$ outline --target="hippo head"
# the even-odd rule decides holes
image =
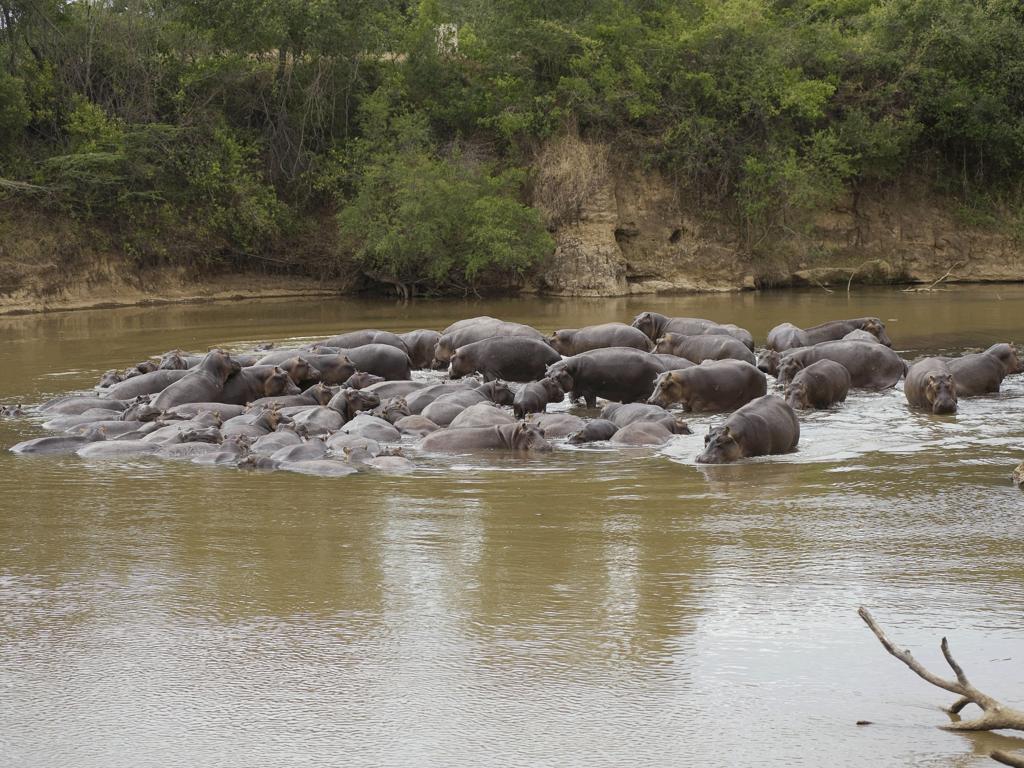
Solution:
[[[562,329],[555,332],[545,340],[555,351],[564,356],[569,356],[573,354],[574,337],[578,329]]]
[[[567,369],[564,363],[556,363],[546,370],[545,378],[553,382],[565,392],[571,392],[574,385],[574,380],[571,374]]]
[[[162,370],[184,370],[188,368],[188,363],[183,353],[180,349],[175,349],[164,354],[160,359],[158,368]]]
[[[654,353],[657,354],[673,354],[673,350],[678,342],[679,338],[678,334],[668,333],[656,339]]]
[[[326,358],[318,359],[317,366],[320,372],[320,379],[324,384],[331,385],[339,384],[351,378],[356,372],[356,367],[346,354],[334,353]]]
[[[565,397],[565,392],[558,382],[554,379],[546,377],[537,382],[543,389],[549,403],[556,403],[561,401]]]
[[[705,439],[705,447],[703,452],[698,455],[696,459],[697,463],[715,464],[732,462],[742,457],[742,451],[729,426],[710,427]]]
[[[98,386],[101,388],[106,388],[123,381],[123,376],[115,369],[110,369],[101,375]]]
[[[384,377],[377,376],[367,372],[356,372],[341,385],[346,388],[363,389],[373,384],[382,382],[386,380]]]
[[[1007,375],[1018,373],[1024,371],[1024,365],[1021,361],[1014,345],[1010,343],[1000,343],[989,348],[988,352],[993,353],[997,356],[1002,364]]]
[[[453,341],[450,334],[446,334],[439,338],[434,348],[433,357],[430,367],[436,370],[443,370],[448,364],[454,352]]]
[[[769,375],[777,376],[781,360],[781,354],[774,350],[765,350],[757,357],[756,367],[763,372]]]
[[[264,381],[264,396],[271,397],[286,395],[299,395],[301,391],[295,383],[287,370],[280,366],[276,366]]]
[[[892,344],[890,338],[888,337],[884,323],[878,317],[871,317],[865,319],[861,329],[872,334],[878,339],[880,343],[891,348]]]
[[[644,312],[637,315],[631,323],[632,327],[636,328],[646,335],[652,340],[655,340],[663,326],[663,316],[650,312]]]
[[[508,384],[500,380],[494,380],[480,385],[478,391],[485,395],[492,402],[499,405],[512,405],[514,401],[514,394]]]
[[[780,361],[779,367],[777,375],[778,383],[784,386],[788,384],[793,378],[804,366],[802,362],[793,356],[790,356]]]
[[[931,405],[932,414],[954,414],[957,409],[957,395],[955,381],[951,373],[931,371],[927,375],[924,387],[924,397]]]
[[[374,411],[374,415],[378,416],[392,424],[407,416],[412,414],[405,399],[400,397],[394,397],[382,402]]]
[[[305,382],[316,382],[320,381],[321,377],[320,371],[312,366],[307,359],[301,356],[295,356],[285,361],[279,365],[279,368],[287,372],[291,379],[296,385]]]
[[[17,404],[15,405],[6,405],[0,406],[0,417],[9,418],[15,418],[24,415],[24,410],[21,404]]]
[[[510,438],[510,447],[517,450],[552,451],[552,445],[546,440],[542,429],[527,421],[519,421],[515,425]]]
[[[342,389],[328,402],[327,407],[337,410],[347,421],[352,419],[358,411],[373,409],[380,405],[380,398],[376,393],[348,388]]]
[[[673,371],[662,372],[655,380],[655,386],[652,394],[646,402],[666,408],[674,402],[686,401],[686,390],[685,381],[682,375],[683,371]]]
[[[146,360],[148,361],[143,361],[135,365],[135,370],[139,375],[153,372],[158,370],[158,363],[152,360]]]
[[[221,383],[225,382],[229,376],[239,372],[241,368],[240,364],[231,358],[229,354],[220,349],[211,349],[204,357],[199,364],[199,368],[212,376]]]
[[[790,383],[786,390],[785,397],[786,403],[795,410],[812,408],[811,407],[805,385],[803,381],[795,381]]]
[[[335,394],[333,390],[322,382],[320,382],[307,389],[301,394],[311,397],[317,404],[322,406],[326,405]]]
[[[182,430],[179,436],[181,442],[202,442],[218,444],[222,441],[222,436],[219,428],[212,426],[206,427],[193,427]]]
[[[449,377],[454,380],[473,373],[477,370],[472,362],[464,352],[462,348],[458,348],[450,357],[448,371]]]

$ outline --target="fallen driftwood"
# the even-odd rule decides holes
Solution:
[[[984,731],[1005,729],[1024,730],[1024,712],[1008,706],[979,690],[969,681],[961,667],[952,656],[947,639],[943,637],[940,645],[944,658],[956,676],[956,680],[947,680],[931,672],[913,657],[909,650],[898,648],[887,636],[866,608],[860,606],[858,613],[879,640],[888,653],[898,659],[917,675],[929,683],[957,695],[958,699],[944,711],[957,716],[968,704],[974,704],[982,710],[982,716],[969,720],[959,720],[940,726],[943,730],[956,731]],[[1024,767],[1024,756],[996,750],[990,754],[993,759],[1005,765]]]

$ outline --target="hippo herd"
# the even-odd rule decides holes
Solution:
[[[798,450],[801,410],[835,408],[853,390],[885,390],[902,381],[909,406],[936,414],[956,413],[958,399],[999,391],[1003,377],[1024,371],[1013,344],[996,344],[984,351],[953,358],[927,357],[909,364],[892,349],[883,321],[873,317],[833,321],[805,329],[786,323],[772,329],[757,357],[752,334],[734,325],[643,311],[629,324],[614,322],[545,335],[533,327],[486,316],[463,319],[440,331],[421,329],[402,334],[373,329],[344,333],[314,343],[277,349],[270,344],[240,353],[214,349],[201,356],[174,350],[127,369],[104,372],[93,393],[71,393],[30,408],[2,405],[0,416],[40,415],[53,435],[25,441],[10,448],[18,454],[76,453],[87,458],[149,454],[199,463],[339,476],[367,469],[402,473],[414,467],[402,450],[409,446],[424,453],[470,452],[479,450],[550,451],[554,442],[657,446],[690,431],[681,413],[727,414],[709,429],[696,462],[716,464]],[[547,408],[567,399],[601,411],[579,415]],[[447,371],[447,376],[419,373],[424,370]]]

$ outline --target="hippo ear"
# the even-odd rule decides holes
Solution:
[[[734,440],[735,439],[730,426],[727,425],[722,428],[721,435],[724,439],[730,440]]]

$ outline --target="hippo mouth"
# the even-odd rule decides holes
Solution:
[[[932,413],[936,415],[948,415],[955,414],[957,410],[957,405],[955,401],[949,400],[938,400],[933,403],[932,409]]]

